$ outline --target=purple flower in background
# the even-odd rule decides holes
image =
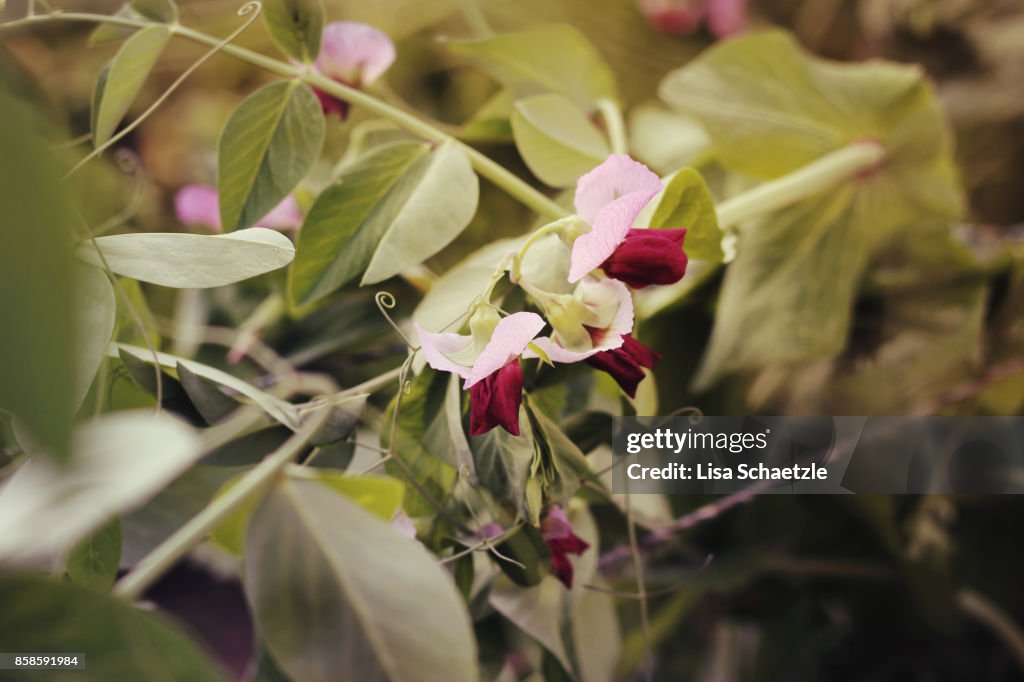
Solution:
[[[314,64],[314,69],[323,75],[353,88],[362,88],[373,83],[383,75],[396,59],[395,45],[386,34],[368,25],[354,22],[333,22],[325,26],[320,54]],[[343,120],[347,119],[349,103],[320,90],[313,88],[326,115],[336,114]]]
[[[217,190],[213,186],[198,184],[190,184],[181,188],[175,197],[175,212],[179,221],[190,226],[202,226],[215,231],[222,231]],[[281,230],[299,229],[303,222],[303,216],[293,195],[289,195],[257,223],[258,226]]]
[[[677,35],[688,35],[694,33],[705,23],[714,35],[721,38],[743,31],[747,25],[746,8],[748,0],[636,0],[640,10],[652,25],[660,32]]]
[[[556,577],[568,588],[572,587],[574,570],[568,554],[580,555],[591,545],[573,533],[570,522],[564,510],[559,505],[553,505],[539,526],[551,553],[551,564]]]

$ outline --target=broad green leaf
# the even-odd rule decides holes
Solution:
[[[194,407],[208,424],[215,424],[234,412],[239,406],[238,401],[224,393],[216,382],[205,378],[191,371],[188,366],[179,362],[175,368],[178,380]],[[128,354],[122,353],[122,360]]]
[[[316,481],[345,496],[383,521],[390,521],[401,506],[405,486],[398,480],[386,477],[354,476],[328,469],[293,466],[287,470],[287,477],[299,481]],[[245,533],[250,519],[262,500],[259,495],[252,495],[213,530],[210,537],[211,541],[222,549],[237,556],[243,554]],[[215,497],[221,496],[237,483],[245,471],[223,485]]]
[[[290,57],[306,63],[314,61],[319,54],[324,22],[324,9],[322,0],[264,0],[263,5],[264,15],[272,37],[279,47]]]
[[[535,587],[520,587],[504,576],[499,576],[494,582],[488,600],[492,607],[520,629],[539,643],[556,658],[565,670],[573,670],[563,636],[563,619],[568,593],[562,584],[555,577],[548,575]]]
[[[413,381],[409,395],[402,395],[395,433],[395,438],[391,446],[394,456],[402,460],[404,467],[411,471],[417,482],[435,501],[442,502],[448,494],[456,479],[456,469],[446,461],[448,453],[439,449],[451,447],[452,438],[445,408],[448,376],[425,368]],[[438,510],[410,484],[403,506],[409,517],[435,515]],[[404,481],[404,472],[402,467],[389,462],[388,472]],[[395,398],[386,412],[384,423],[390,425],[398,397]],[[390,427],[381,430],[381,441],[384,448],[389,448]]]
[[[263,87],[248,98],[232,113],[223,130],[219,144],[218,184],[221,218],[225,231],[253,226],[289,194],[309,171],[319,155],[325,133],[325,124],[320,103],[309,87],[294,81],[280,81]]]
[[[570,519],[575,533],[591,546],[574,560],[575,576],[569,599],[570,620],[573,657],[576,663],[580,682],[613,682],[615,667],[622,649],[622,643],[614,595],[586,587],[592,584],[607,589],[608,585],[597,572],[598,558],[601,552],[598,528],[592,515],[586,507],[570,510]]]
[[[3,237],[0,259],[0,408],[15,414],[53,456],[65,457],[68,452],[75,393],[73,265],[72,250],[72,215],[65,186],[62,182],[48,143],[38,131],[39,115],[13,98],[0,85],[0,110],[5,118],[0,133],[0,206],[4,206]]]
[[[288,480],[277,486],[254,516],[247,534],[244,583],[258,632],[279,667],[292,678],[310,682],[344,679],[398,682],[470,682],[478,679],[475,641],[468,613],[451,578],[424,547],[393,530],[388,524],[318,482]]]
[[[295,249],[289,238],[274,230],[256,227],[221,235],[205,235],[182,233],[136,233],[98,237],[78,249],[78,257],[100,268],[104,264],[91,244],[100,249],[107,264],[114,273],[134,279],[173,288],[206,288],[222,286],[258,276],[285,266],[294,259]]]
[[[819,198],[781,211],[772,218],[771,226],[742,235],[736,260],[728,267],[720,296],[715,324],[696,385],[706,388],[724,372],[755,369],[770,362],[783,363],[835,355],[843,349],[848,335],[852,308],[860,276],[869,259],[867,237],[850,203],[855,190],[850,185]]]
[[[684,250],[689,258],[720,263],[724,256],[721,245],[723,233],[718,225],[715,203],[700,173],[691,168],[684,168],[675,174],[666,187],[649,226],[655,229],[687,229]]]
[[[85,657],[85,670],[48,671],[38,678],[27,672],[18,673],[21,680],[44,679],[50,682],[109,682],[113,680],[188,680],[192,682],[226,682],[228,678],[199,646],[173,624],[160,615],[133,606],[127,602],[78,585],[34,574],[10,574],[0,575],[0,639],[10,651],[82,653]]]
[[[593,111],[596,102],[601,99],[617,99],[617,91],[613,74],[598,52],[582,33],[567,24],[553,24],[527,31],[503,34],[480,39],[448,41],[449,49],[455,54],[469,59],[521,97],[547,92],[559,93],[567,96],[584,111]]]
[[[468,157],[457,145],[449,141],[441,144],[428,155],[420,160],[404,175],[384,202],[377,217],[387,224],[360,284],[373,284],[397,275],[411,267],[419,264],[448,245],[466,228],[476,211],[479,193],[479,184]]]
[[[342,174],[335,183],[321,193],[307,215],[298,237],[295,261],[289,271],[288,288],[292,305],[298,307],[315,301],[339,288],[365,270],[384,232],[390,225],[390,212],[386,210],[387,197],[404,175],[422,158],[429,153],[429,145],[413,142],[402,142],[385,146],[372,152]]]
[[[282,424],[293,430],[298,427],[299,416],[295,407],[289,403],[267,393],[242,380],[216,368],[170,354],[161,352],[154,354],[145,348],[123,344],[113,344],[106,350],[109,357],[120,357],[120,353],[124,352],[146,363],[158,362],[161,366],[173,369],[182,366],[198,377],[210,380],[247,398],[257,405]]]
[[[127,39],[113,59],[108,72],[102,73],[97,82],[97,91],[93,100],[98,106],[94,116],[93,139],[95,147],[99,147],[108,141],[131,106],[171,37],[170,29],[165,26],[150,26],[140,30]]]
[[[102,591],[108,590],[114,583],[117,577],[122,550],[122,540],[119,520],[115,518],[104,526],[89,535],[74,548],[68,558],[66,569],[69,577],[74,583]]]
[[[527,98],[517,101],[511,116],[511,123],[516,145],[526,164],[539,179],[550,186],[563,188],[574,187],[579,177],[605,160],[611,152],[605,137],[585,114],[568,97],[552,93]]]
[[[178,9],[174,0],[132,0],[131,4],[131,8],[144,17],[153,21],[168,23],[175,23],[178,19]]]
[[[75,291],[76,319],[76,376],[73,406],[77,409],[85,398],[103,359],[113,334],[116,318],[116,298],[112,285],[104,272],[92,267],[77,265],[74,269],[76,287]]]
[[[71,461],[62,467],[37,454],[30,457],[0,488],[0,557],[9,559],[38,558],[64,554],[77,542],[117,515],[138,507],[193,464],[202,452],[200,440],[192,428],[169,415],[147,412],[117,412],[83,423],[75,429]]]
[[[712,337],[696,385],[705,389],[725,374],[783,363],[834,356],[846,343],[854,297],[871,256],[893,234],[934,218],[953,219],[961,213],[963,200],[952,157],[952,140],[931,88],[918,68],[878,62],[852,65],[824,61],[805,54],[790,36],[772,31],[719,44],[696,61],[667,76],[659,92],[670,105],[698,119],[710,136],[716,157],[727,170],[761,179],[772,179],[795,170],[849,144],[866,139],[878,140],[888,155],[882,165],[821,196],[782,211],[761,226],[741,231],[737,258],[726,275]]]
[[[521,518],[532,523],[538,522],[538,509],[531,509],[528,496],[528,483],[534,471],[535,451],[533,436],[525,410],[520,410],[521,436],[513,436],[502,428],[495,428],[482,435],[469,437],[477,478],[482,486],[491,491],[497,499],[516,508]]]

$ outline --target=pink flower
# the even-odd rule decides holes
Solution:
[[[396,54],[394,44],[387,35],[369,25],[353,22],[332,22],[324,28],[320,54],[314,64],[314,69],[327,77],[354,88],[362,88],[375,82],[395,62]],[[349,103],[318,89],[314,89],[326,115],[337,114],[343,121],[347,118]]]
[[[519,358],[545,325],[543,318],[532,312],[520,312],[501,318],[480,352],[476,354],[475,347],[480,345],[480,339],[473,335],[428,332],[417,324],[416,328],[427,364],[436,370],[454,373],[465,379],[464,388],[471,391],[471,408],[470,435],[480,435],[499,425],[513,435],[520,435],[519,410],[522,400],[523,375]]]
[[[549,509],[547,514],[540,524],[541,531],[551,553],[551,564],[556,576],[566,587],[571,588],[573,580],[573,567],[569,558],[569,554],[581,555],[589,547],[589,543],[580,538],[573,533],[571,524],[563,509],[559,505],[554,505]]]
[[[716,37],[723,38],[744,30],[747,24],[746,11],[747,0],[636,0],[639,9],[656,29],[664,33],[679,35],[688,35],[697,31],[702,23],[706,22],[710,30]]]
[[[650,230],[633,228],[633,223],[641,211],[662,188],[661,180],[644,165],[622,155],[614,155],[579,179],[576,192],[575,203],[577,214],[591,225],[591,230],[573,241],[569,282],[577,282],[594,269],[601,268],[610,276],[623,281],[635,288],[675,283],[685,274],[687,259],[681,248],[686,230]]]
[[[178,220],[187,225],[193,226],[198,225],[217,231],[222,231],[219,208],[218,194],[214,187],[200,184],[190,184],[181,188],[175,197],[175,210]],[[296,200],[292,195],[288,196],[257,223],[261,226],[281,230],[298,229],[302,225],[303,217]]]

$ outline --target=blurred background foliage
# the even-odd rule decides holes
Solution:
[[[711,332],[720,274],[643,325],[644,340],[666,356],[657,374],[661,413],[695,405],[708,414],[956,414],[1021,415],[1024,409],[1024,91],[1024,9],[1018,0],[756,0],[750,4],[754,24],[788,27],[814,54],[842,60],[882,58],[921,64],[932,79],[955,134],[957,159],[969,200],[967,215],[950,236],[946,224],[924,225],[880,252],[861,286],[846,347],[839,356],[739,374],[701,394],[690,387]],[[650,560],[651,629],[659,680],[1023,680],[1024,644],[1020,632],[987,616],[974,597],[1024,621],[1024,504],[1012,497],[809,497],[765,496],[658,546]],[[96,226],[132,206],[128,226],[137,231],[179,231],[171,203],[178,188],[192,182],[214,183],[217,138],[230,111],[270,76],[223,55],[205,65],[123,144],[139,157],[134,179],[110,160],[94,164],[71,185],[88,224]],[[465,37],[470,31],[458,0],[327,0],[328,18],[370,22],[396,39],[400,58],[387,79],[387,95],[457,133],[500,91],[496,83],[448,50],[438,36]],[[556,22],[571,23],[589,38],[614,70],[623,99],[634,115],[650,111],[661,79],[712,44],[711,35],[671,36],[654,31],[630,0],[488,0],[479,4],[497,32]],[[352,385],[390,367],[405,351],[376,311],[371,292],[350,287],[312,314],[264,329],[262,341],[295,366],[330,374],[342,385]],[[84,47],[91,27],[67,24],[3,36],[4,74],[71,138],[87,131],[95,76],[116,47]],[[225,329],[237,328],[255,308],[277,273],[193,300],[158,287],[125,283],[144,311],[144,323],[175,352],[223,366]],[[235,583],[207,567],[185,566],[170,574],[150,596],[191,628],[240,677],[252,652],[249,620]],[[125,564],[136,559],[212,497],[227,475],[198,468],[181,478],[149,506],[123,521]],[[479,211],[464,236],[428,263],[438,273],[497,238],[523,234],[533,223],[532,213],[483,180]],[[370,115],[357,109],[348,123],[330,120],[325,152],[298,198],[308,204]],[[137,100],[133,115],[160,94],[203,50],[185,41],[172,41]],[[181,1],[181,22],[217,36],[237,27],[237,3],[220,0]],[[128,378],[131,366],[110,361],[103,388],[112,409],[152,404],[152,399]],[[529,178],[501,121],[465,133],[488,155]],[[622,677],[634,678],[643,653],[636,603],[621,600]],[[492,617],[477,627],[486,671],[504,666],[505,625]],[[668,138],[637,139],[635,152],[659,171],[673,170]],[[701,496],[679,496],[651,512],[653,523],[663,523],[712,501]],[[621,516],[600,506],[594,511],[606,548],[626,541]],[[258,51],[275,51],[262,22],[255,23],[237,42]],[[174,322],[202,307],[208,336],[189,338]],[[63,0],[61,8],[112,12],[117,3]],[[628,565],[607,571],[616,590],[634,589]],[[411,313],[418,293],[404,285],[395,290],[402,313]],[[714,192],[728,192],[726,175],[714,166],[704,169]],[[168,396],[200,422],[186,395],[171,382]],[[131,322],[119,324],[119,340],[141,345]],[[258,381],[259,370],[244,363],[231,371]],[[374,140],[400,134],[385,129],[368,133]],[[15,17],[24,5],[10,0],[6,12]]]

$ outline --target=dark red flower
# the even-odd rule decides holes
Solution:
[[[595,354],[586,360],[588,364],[609,374],[631,398],[635,397],[638,384],[644,379],[643,368],[653,369],[655,363],[661,360],[662,356],[636,340],[629,334],[623,336],[623,345],[616,349]]]
[[[520,362],[516,359],[470,387],[471,405],[470,436],[482,435],[495,426],[500,426],[513,435],[520,436],[519,417],[519,409],[522,401],[523,375]]]
[[[601,267],[608,276],[619,280],[636,289],[654,285],[666,285],[678,282],[685,275],[688,259],[682,248],[686,233],[686,229],[643,229],[631,228],[623,241]]]
[[[588,543],[574,534],[567,516],[560,506],[554,505],[548,512],[541,524],[541,530],[551,553],[551,565],[556,577],[568,588],[572,588],[573,576],[573,568],[568,554],[580,555],[590,547]]]
[[[325,116],[329,116],[335,113],[343,122],[347,120],[350,107],[350,103],[326,93],[319,89],[314,87],[313,90],[320,102]]]

